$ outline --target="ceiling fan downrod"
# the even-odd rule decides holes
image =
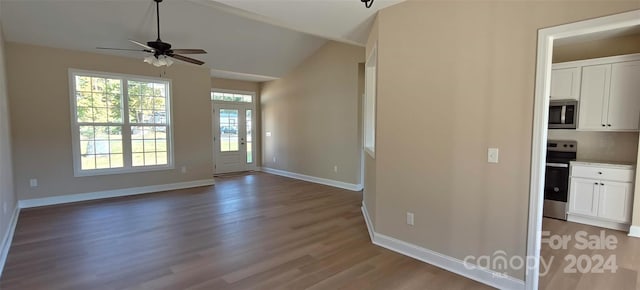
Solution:
[[[161,42],[160,33],[160,21],[159,4],[164,0],[153,0],[156,2],[157,20],[157,41],[160,42]]]

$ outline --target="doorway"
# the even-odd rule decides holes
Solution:
[[[538,289],[540,265],[540,254],[542,238],[542,220],[545,179],[545,163],[547,144],[547,125],[549,118],[548,112],[550,91],[553,44],[555,40],[624,28],[640,25],[640,10],[628,12],[554,27],[542,29],[538,32],[537,62],[536,73],[533,135],[531,165],[530,200],[527,245],[527,256],[535,258],[532,265],[528,265],[525,280],[526,289]]]
[[[256,144],[255,131],[256,125],[255,94],[252,92],[247,92],[223,90],[214,89],[212,93],[213,146],[214,166],[214,174],[220,174],[256,170]]]

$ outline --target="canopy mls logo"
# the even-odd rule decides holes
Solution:
[[[364,3],[366,8],[371,8],[371,7],[373,4],[374,0],[362,0],[360,1]]]
[[[573,235],[552,235],[547,231],[542,231],[542,245],[545,245],[553,251],[575,249],[571,253],[564,256],[564,261],[561,261],[564,273],[616,273],[618,266],[615,254],[603,255],[608,251],[616,250],[618,241],[616,235],[606,235],[605,231],[601,230],[599,235],[588,234],[586,231],[579,231]],[[514,271],[520,270],[524,268],[528,270],[534,268],[536,257],[523,257],[515,255],[508,255],[505,251],[499,250],[490,255],[477,256],[467,256],[463,261],[466,268],[471,270],[476,269],[490,269],[497,272],[499,276],[506,276],[509,270]],[[540,257],[540,275],[543,276],[547,275],[556,256],[552,255],[548,257]],[[589,254],[579,254],[580,251],[584,251]]]

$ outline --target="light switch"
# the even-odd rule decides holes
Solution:
[[[499,161],[499,149],[497,148],[489,148],[488,151],[488,162],[491,163],[498,163]]]
[[[272,135],[272,133],[270,132],[266,132],[266,137],[271,137]]]

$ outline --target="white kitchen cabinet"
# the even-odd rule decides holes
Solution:
[[[607,114],[607,105],[609,100],[611,72],[611,64],[605,64],[607,65],[586,66],[582,68],[582,85],[579,106],[579,114],[578,129],[585,130],[606,130]]]
[[[551,81],[550,100],[559,100],[570,99],[579,100],[580,94],[581,68],[576,66],[577,67],[559,68],[553,68],[551,74]]]
[[[607,119],[607,127],[616,130],[638,130],[640,125],[640,61],[616,63],[611,65],[611,79]]]
[[[640,54],[627,55],[585,60],[556,64],[552,68],[551,99],[579,99],[578,125],[576,130],[593,131],[611,131],[636,132],[640,130]],[[578,82],[574,78],[579,78]],[[574,86],[579,86],[575,90]]]
[[[602,181],[599,186],[599,195],[597,216],[604,219],[618,222],[627,223],[631,221],[632,192],[632,183],[626,182]]]
[[[599,182],[591,179],[575,178],[571,178],[570,189],[570,195],[571,197],[569,207],[569,212],[572,213],[593,216],[597,216],[597,210],[599,191]]]
[[[628,230],[631,219],[631,214],[633,202],[633,181],[635,177],[635,168],[631,165],[573,161],[570,168],[570,184],[568,202],[568,220],[581,223],[621,230]]]

